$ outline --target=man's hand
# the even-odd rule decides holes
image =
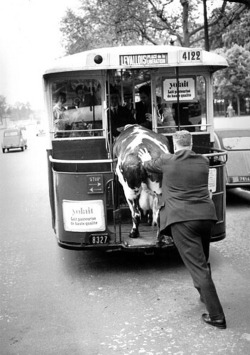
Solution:
[[[147,149],[145,147],[144,149],[140,149],[138,152],[138,157],[141,159],[142,163],[147,162],[145,161],[149,161],[151,160],[151,156]]]
[[[148,113],[146,113],[145,116],[147,121],[152,122],[152,114]]]

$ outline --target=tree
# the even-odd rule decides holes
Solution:
[[[224,46],[223,39],[225,34],[229,31],[234,31],[237,37],[235,29],[235,25],[236,23],[240,24],[243,17],[249,16],[249,11],[250,7],[245,4],[243,4],[239,1],[224,1],[222,7],[213,9],[210,19],[209,24],[210,31],[209,36],[211,46],[212,50]],[[232,4],[227,4],[230,2]]]
[[[10,111],[11,117],[13,120],[22,120],[29,119],[32,112],[30,103],[28,102],[24,103],[20,102],[16,102],[15,105],[10,107]]]
[[[241,44],[248,51],[250,44],[249,26],[250,22],[250,0],[232,0],[217,2],[209,0],[203,0],[203,4],[198,0],[79,0],[81,4],[80,10],[77,15],[69,9],[63,19],[61,28],[64,38],[67,55],[89,49],[108,46],[146,44],[167,44],[173,41],[178,45],[188,47],[204,47],[206,41],[206,50],[213,50],[225,46],[229,48],[235,43]],[[228,77],[227,90],[223,87],[221,89],[227,97],[231,96],[238,97],[243,95],[242,90],[247,87],[242,81],[241,89],[239,82],[236,86],[239,90],[237,95]],[[216,83],[223,85],[222,79]],[[204,19],[200,14],[204,11]],[[237,74],[238,82],[240,73]]]
[[[244,12],[240,18],[236,20],[233,24],[228,27],[222,37],[222,42],[224,47],[229,48],[233,46],[236,43],[241,46],[245,48],[246,50],[250,50],[250,9],[248,9],[248,10]]]
[[[64,44],[67,54],[72,54],[83,50],[107,46],[138,44],[168,44],[172,38],[179,45],[188,47],[193,46],[204,46],[205,33],[203,19],[201,15],[200,1],[196,0],[79,0],[81,4],[79,11],[76,15],[72,10],[68,10],[61,23],[61,29],[64,39]],[[221,46],[221,37],[227,27],[240,18],[249,7],[250,0],[234,1],[227,1],[223,0],[213,10],[208,20],[207,27],[212,49]],[[207,0],[208,9],[210,10],[210,4]]]
[[[5,112],[7,108],[6,102],[6,98],[4,96],[0,95],[0,121],[2,122],[3,117]]]
[[[218,98],[222,97],[231,101],[236,97],[238,114],[239,116],[241,111],[240,104],[240,99],[245,98],[249,96],[250,88],[250,52],[243,47],[236,44],[231,48],[218,51],[218,52],[226,57],[228,61],[229,67],[223,70],[216,72],[214,76],[214,81],[215,93]]]

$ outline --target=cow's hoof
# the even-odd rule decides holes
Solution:
[[[129,237],[134,239],[139,237],[139,232],[138,231],[134,231],[134,230],[130,232]]]

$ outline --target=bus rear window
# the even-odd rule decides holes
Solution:
[[[4,135],[6,137],[18,136],[20,133],[17,131],[7,131],[9,132],[5,132]]]
[[[231,137],[223,138],[223,147],[227,150],[248,150],[250,146],[250,137],[239,137],[235,136],[237,137]]]

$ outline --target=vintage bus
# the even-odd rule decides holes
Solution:
[[[209,186],[216,209],[218,220],[211,241],[217,241],[225,238],[225,185],[224,168],[226,161],[226,152],[214,148],[213,87],[213,73],[228,66],[226,60],[218,55],[201,49],[158,45],[160,46],[125,46],[94,49],[58,59],[44,73],[44,88],[49,127],[50,146],[47,151],[48,161],[49,191],[53,226],[59,246],[70,249],[138,250],[151,251],[156,247],[156,227],[150,226],[142,222],[140,228],[140,237],[135,239],[129,238],[129,230],[131,226],[131,219],[121,186],[115,173],[116,161],[112,153],[114,141],[110,116],[111,95],[114,91],[119,94],[120,105],[126,108],[136,122],[136,106],[140,98],[140,88],[145,85],[150,88],[150,129],[169,138],[171,143],[173,133],[177,130],[186,129],[193,133],[194,151],[208,156],[210,163]],[[162,247],[172,246],[171,240]]]

